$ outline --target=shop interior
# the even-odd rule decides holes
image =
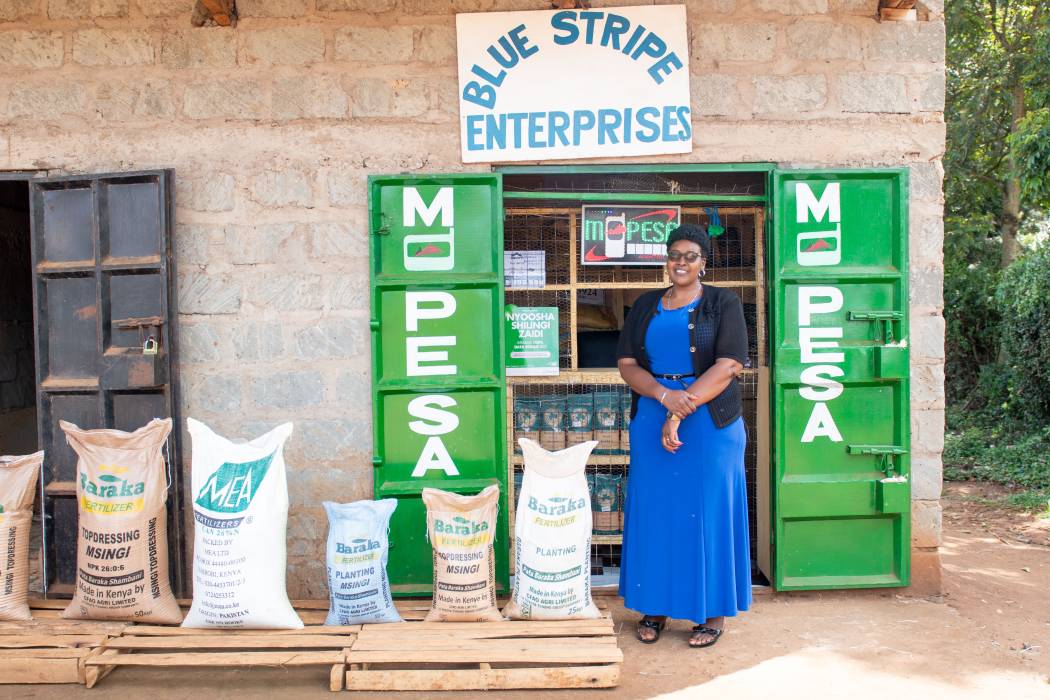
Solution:
[[[528,251],[543,251],[543,272],[508,280],[505,303],[528,307],[557,307],[559,311],[559,374],[555,376],[509,376],[508,383],[510,483],[520,484],[523,462],[515,442],[519,436],[532,437],[551,450],[595,438],[599,443],[587,466],[594,521],[592,544],[592,581],[595,586],[615,585],[619,574],[624,496],[630,459],[629,437],[622,417],[614,426],[600,417],[629,411],[629,391],[616,370],[616,342],[627,311],[642,292],[669,284],[662,264],[643,266],[587,265],[581,258],[582,207],[616,204],[679,206],[681,222],[723,229],[713,240],[704,283],[731,288],[742,300],[748,326],[750,365],[740,377],[749,442],[745,455],[754,582],[768,583],[758,567],[768,549],[768,469],[769,437],[768,422],[758,409],[768,403],[766,389],[768,361],[764,245],[767,175],[764,170],[708,171],[655,166],[646,169],[622,170],[560,168],[548,170],[510,169],[504,172],[504,248],[508,262]],[[584,405],[594,418],[592,431],[572,430],[569,413]],[[564,410],[563,429],[543,410]],[[767,545],[759,545],[760,522]]]
[[[32,279],[28,183],[24,180],[0,180],[0,455],[21,455],[35,452],[38,448],[37,428]]]

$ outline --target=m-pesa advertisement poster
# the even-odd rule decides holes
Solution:
[[[666,242],[671,231],[680,224],[681,211],[679,206],[649,205],[598,205],[582,207],[582,230],[580,234],[580,260],[585,265],[607,265],[656,266],[663,265],[666,260]]]

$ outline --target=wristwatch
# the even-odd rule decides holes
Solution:
[[[666,419],[668,420],[672,420],[672,419],[680,421],[681,419],[676,416],[672,411],[668,411],[666,415]]]

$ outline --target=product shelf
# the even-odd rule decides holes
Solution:
[[[581,207],[573,204],[508,196],[513,205],[505,207],[505,251],[544,251],[546,285],[539,287],[505,287],[508,304],[559,308],[559,374],[551,376],[507,376],[508,484],[523,472],[523,458],[516,448],[515,402],[615,393],[623,395],[629,390],[615,366],[602,366],[614,363],[615,332],[623,326],[625,312],[643,291],[667,287],[669,283],[664,267],[582,265],[580,258]],[[704,280],[705,285],[732,289],[741,298],[749,330],[751,367],[740,372],[749,430],[754,430],[755,391],[761,379],[760,370],[766,363],[764,263],[764,209],[745,200],[718,207],[726,234],[714,241]],[[592,570],[616,571],[620,564],[621,533],[612,534],[596,520],[595,527],[602,534],[592,534]],[[630,457],[625,446],[623,454],[591,454],[587,467],[587,476],[623,478],[616,489],[625,489]],[[711,211],[699,202],[680,197],[682,222],[705,224]],[[516,512],[516,492],[509,505],[512,528]],[[755,469],[752,445],[746,462],[750,471]],[[616,195],[605,197],[609,201],[628,201]],[[619,517],[622,528],[622,497],[620,493]],[[600,314],[593,313],[593,306],[605,307]],[[757,499],[751,482],[748,495]],[[608,516],[604,510],[594,516]]]

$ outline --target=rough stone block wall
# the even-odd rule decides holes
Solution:
[[[322,499],[352,500],[371,494],[366,176],[373,173],[466,171],[459,159],[454,12],[548,9],[543,0],[240,0],[237,28],[191,28],[191,0],[0,0],[0,168],[68,173],[158,168],[175,168],[183,414],[202,419],[226,435],[248,437],[291,417],[298,427],[288,446],[292,511],[289,523],[289,589],[294,596],[324,595]],[[877,22],[877,0],[689,0],[695,148],[689,156],[652,159],[670,162],[771,161],[794,167],[908,166],[911,170],[912,339],[915,495],[914,546],[935,559],[940,537],[940,452],[943,421],[942,200],[944,22],[936,1],[917,23]],[[644,3],[594,1],[594,7]]]

